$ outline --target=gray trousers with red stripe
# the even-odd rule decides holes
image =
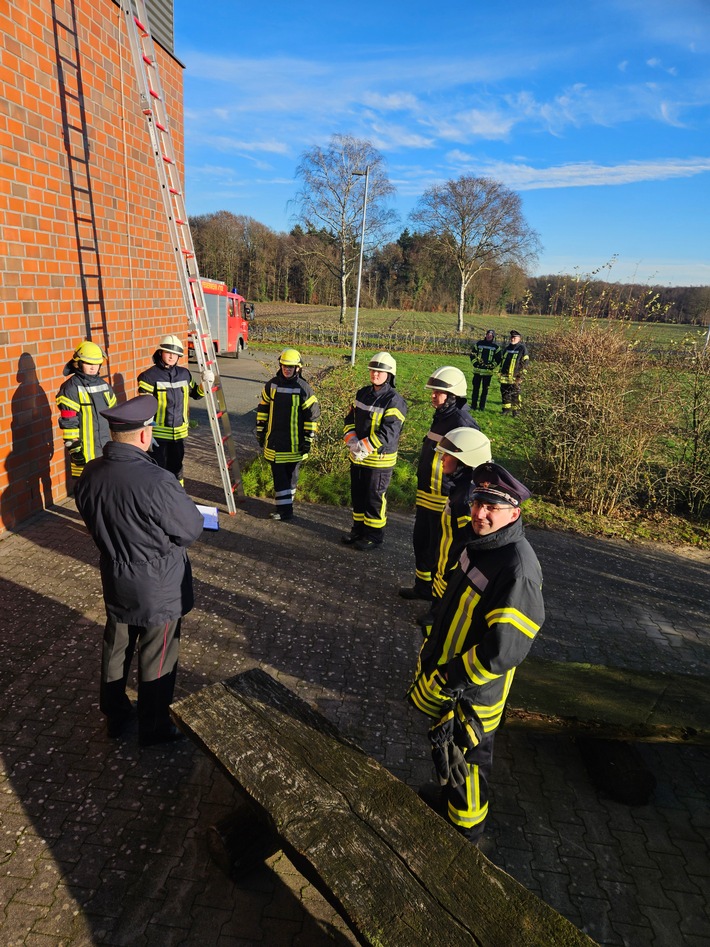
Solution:
[[[150,627],[124,624],[108,616],[104,632],[102,658],[100,696],[100,709],[110,719],[120,718],[130,711],[130,702],[126,694],[126,685],[134,650],[138,647],[138,717],[140,734],[144,737],[168,727],[170,723],[168,708],[173,698],[177,669],[181,619]]]

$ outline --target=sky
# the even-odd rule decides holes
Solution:
[[[314,146],[326,146],[334,133],[368,139],[382,154],[396,193],[392,205],[401,219],[395,240],[425,187],[464,175],[494,178],[520,194],[525,220],[538,233],[543,249],[531,274],[596,275],[611,281],[674,285],[710,285],[710,0],[465,0],[360,0],[356,2],[309,0],[201,0],[175,0],[175,54],[184,65],[186,204],[190,215],[226,210],[249,216],[277,231],[289,231],[296,223],[292,201],[299,186],[295,174],[301,153]]]

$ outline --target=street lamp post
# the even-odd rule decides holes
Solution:
[[[359,308],[361,287],[365,234],[366,214],[369,178],[369,165],[367,165],[365,171],[353,171],[352,176],[365,176],[365,184],[363,204],[362,227],[358,274],[353,330],[351,359],[351,367],[355,364],[357,340]]]

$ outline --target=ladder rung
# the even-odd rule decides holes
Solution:
[[[139,29],[145,36],[149,36],[149,32],[147,29],[138,18],[134,15],[134,20]]]
[[[190,259],[194,257],[194,253],[193,253],[189,250],[183,247],[181,251],[186,258]]]
[[[154,66],[153,60],[146,54],[142,54],[144,55],[142,57],[144,62],[148,65],[152,67]]]
[[[172,165],[175,163],[170,157],[164,154],[162,156],[162,160],[166,163]]]
[[[156,120],[155,124],[158,129],[162,132],[167,134],[167,128],[162,124]]]
[[[186,221],[182,219],[178,218],[174,218],[176,224],[183,226],[186,224]]]

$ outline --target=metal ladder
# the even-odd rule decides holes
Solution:
[[[157,64],[154,44],[150,33],[144,0],[120,0],[130,40],[143,111],[149,129],[165,212],[195,354],[201,373],[208,369],[214,372],[214,385],[205,394],[209,418],[217,455],[228,510],[231,515],[236,512],[235,495],[243,497],[241,476],[223,390],[220,380],[215,350],[182,191]]]

